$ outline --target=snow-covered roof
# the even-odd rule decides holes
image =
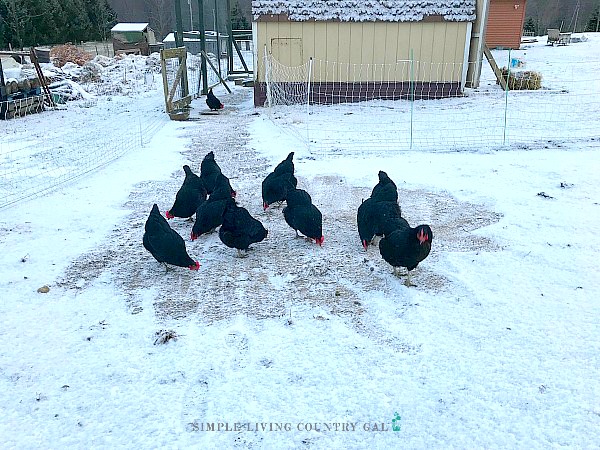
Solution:
[[[116,32],[129,32],[133,31],[142,32],[149,26],[149,23],[117,23],[111,30],[111,31]]]
[[[285,15],[292,21],[318,21],[367,22],[371,21],[404,22],[420,21],[429,16],[441,16],[448,21],[474,21],[476,12],[476,0],[451,0],[447,1],[435,0],[252,0],[252,12],[255,20],[261,16],[270,15]]]

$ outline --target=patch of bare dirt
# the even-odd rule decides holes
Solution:
[[[199,173],[200,163],[206,153],[214,150],[217,161],[238,193],[237,200],[270,231],[266,240],[254,245],[247,258],[237,258],[235,251],[224,246],[214,232],[193,242],[189,240],[192,222],[181,219],[170,220],[170,224],[186,241],[188,253],[202,264],[198,273],[177,267],[167,271],[142,247],[144,224],[154,202],[163,212],[170,207],[184,176],[182,168],[174,168],[173,178],[166,182],[149,181],[138,184],[125,204],[132,212],[112,233],[103,245],[73,262],[59,281],[60,286],[70,289],[86,288],[104,271],[109,271],[118,287],[127,296],[131,313],[139,312],[148,289],[153,289],[155,313],[160,321],[195,316],[204,324],[226,319],[238,314],[261,319],[290,316],[298,305],[310,305],[345,318],[359,331],[399,352],[414,353],[421,350],[408,343],[397,342],[366,320],[360,295],[373,291],[392,295],[402,281],[391,275],[391,267],[382,260],[376,247],[363,252],[356,227],[356,211],[362,200],[370,195],[370,189],[352,187],[343,176],[323,176],[308,180],[298,173],[299,185],[310,193],[316,206],[323,212],[325,241],[323,247],[296,237],[294,231],[285,223],[281,208],[273,207],[263,212],[261,197],[261,182],[274,167],[247,145],[247,128],[252,119],[252,114],[236,109],[235,105],[247,100],[252,91],[237,91],[227,98],[228,107],[219,115],[201,117],[186,155],[193,170]],[[400,203],[411,226],[429,222],[434,233],[432,253],[410,276],[420,289],[436,292],[445,291],[450,281],[442,275],[435,273],[427,263],[445,252],[498,250],[498,244],[472,231],[498,221],[501,216],[483,206],[459,201],[447,193],[399,189]],[[399,309],[409,309],[415,305],[399,303]],[[281,148],[282,159],[293,149]]]

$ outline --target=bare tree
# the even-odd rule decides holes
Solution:
[[[172,31],[174,18],[173,2],[170,0],[148,0],[150,22],[151,26],[162,39],[170,32]]]

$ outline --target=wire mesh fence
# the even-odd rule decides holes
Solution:
[[[141,101],[133,99],[111,108],[113,113],[107,114],[97,109],[103,106],[94,104],[97,108],[89,108],[92,104],[80,101],[77,105],[62,106],[57,110],[49,110],[30,117],[25,113],[18,119],[4,121],[4,138],[0,140],[0,209],[12,206],[23,200],[41,195],[65,183],[83,176],[115,160],[128,152],[139,150],[153,137],[168,120],[160,105],[161,98],[155,95],[152,101]],[[42,136],[36,133],[33,120],[52,120],[66,108],[82,108],[81,114],[70,115],[68,120],[60,121],[60,127],[51,131],[51,136]],[[19,139],[11,139],[10,136],[19,136]]]
[[[356,64],[311,60],[300,66],[290,67],[281,64],[270,55],[265,55],[267,107],[274,122],[299,139],[313,152],[333,154],[363,151],[368,148],[388,150],[445,150],[508,146],[534,146],[553,141],[564,141],[600,139],[600,60],[563,62],[544,59],[529,61],[525,70],[522,61],[511,57],[509,51],[505,60],[497,59],[508,88],[502,89],[493,71],[487,64],[483,66],[480,86],[476,89],[470,89],[467,74],[472,72],[467,65],[413,60],[399,61],[392,64]]]

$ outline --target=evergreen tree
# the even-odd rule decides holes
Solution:
[[[61,31],[56,20],[60,18],[62,11],[60,7],[59,0],[47,0],[43,2],[39,0],[24,0],[23,2],[29,13],[29,20],[26,26],[23,42],[23,46],[32,46],[55,43],[59,41]]]
[[[537,31],[535,22],[532,17],[529,17],[525,23],[523,29],[524,31],[533,33],[533,35],[537,35]]]
[[[243,14],[240,8],[237,0],[234,1],[232,8],[231,14],[232,30],[247,30],[251,28],[246,18]]]
[[[63,41],[75,43],[85,40],[89,40],[93,34],[92,25],[89,19],[84,5],[83,0],[61,0],[62,8],[64,12],[64,16],[68,21],[64,30],[63,31]]]
[[[92,25],[91,36],[90,38],[94,40],[100,40],[105,41],[108,37],[111,28],[116,22],[116,15],[112,7],[108,4],[107,0],[85,0],[85,6],[89,21]]]
[[[10,44],[13,49],[19,49],[26,45],[24,41],[26,34],[30,27],[30,15],[23,0],[0,0],[0,11],[2,22],[4,26],[4,40],[7,46]]]

